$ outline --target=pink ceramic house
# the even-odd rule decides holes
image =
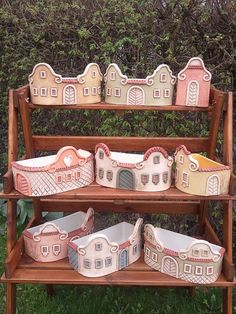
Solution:
[[[176,101],[176,105],[181,106],[190,106],[203,107],[207,107],[209,103],[209,99],[211,79],[211,74],[205,67],[202,59],[198,58],[199,57],[194,57],[189,60],[185,68],[179,72],[178,76],[177,87]]]
[[[35,260],[39,262],[50,262],[62,259],[67,257],[67,245],[70,240],[75,238],[79,238],[87,235],[92,232],[93,228],[93,218],[94,212],[92,208],[88,208],[87,213],[80,211],[70,215],[37,226],[27,229],[23,232],[25,249],[26,254],[33,258]]]

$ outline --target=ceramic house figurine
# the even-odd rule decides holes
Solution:
[[[221,164],[203,156],[199,154],[192,154],[188,151],[184,145],[182,145],[176,149],[175,156],[176,167],[175,174],[175,184],[178,189],[182,191],[190,194],[199,195],[213,195],[226,194],[228,193],[230,177],[230,167]]]
[[[189,60],[185,68],[179,72],[178,77],[177,86],[176,101],[176,105],[181,106],[186,106],[207,107],[209,104],[209,100],[211,79],[212,75],[205,67],[202,59],[198,58],[199,57],[194,57]]]
[[[94,63],[88,64],[83,74],[79,75],[76,77],[63,77],[60,75],[55,73],[49,64],[45,63],[40,63],[35,65],[33,70],[29,77],[31,101],[33,104],[46,105],[74,105],[81,104],[96,103],[101,101],[101,82],[103,78],[98,64]]]
[[[95,147],[96,171],[96,182],[101,185],[108,187],[132,190],[147,191],[162,191],[168,189],[171,184],[171,172],[173,160],[162,147],[153,147],[149,149],[143,154],[135,154],[115,152],[110,151],[107,145],[100,143]]]
[[[144,247],[144,261],[151,267],[161,272],[180,279],[199,284],[208,284],[216,281],[220,274],[221,273],[222,261],[225,249],[219,246],[215,245],[203,240],[199,240],[188,236],[160,228],[155,228],[150,224],[146,224],[144,230],[144,238],[145,242]]]
[[[136,261],[141,256],[141,228],[143,220],[139,218],[136,223],[135,226],[127,222],[123,222],[108,228],[87,236],[68,242],[68,250],[69,262],[76,271],[87,277],[97,277],[106,275],[119,270]]]
[[[117,64],[112,63],[108,67],[106,72],[104,76],[105,86],[105,102],[110,104],[114,104],[143,105],[148,105],[165,106],[172,105],[173,89],[176,81],[176,77],[172,75],[172,72],[168,66],[164,64],[158,66],[152,75],[148,76],[144,79],[130,79],[125,75],[123,75]]]
[[[93,217],[94,213],[92,208],[89,208],[87,213],[80,211],[76,213],[60,218],[50,222],[47,222],[42,225],[37,226],[27,229],[23,232],[25,249],[26,254],[33,258],[35,260],[39,262],[50,262],[62,259],[68,256],[68,252],[67,245],[70,240],[78,237],[82,237],[92,232],[93,228]]]
[[[56,155],[35,158],[12,162],[12,166],[14,181],[14,186],[16,190],[25,195],[30,196],[41,196],[50,195],[75,189],[88,185],[93,182],[94,178],[93,159],[93,155],[89,152],[81,149],[77,150],[71,146],[67,146],[60,149]]]

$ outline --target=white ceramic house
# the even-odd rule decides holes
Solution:
[[[150,224],[146,224],[144,230],[144,238],[145,242],[144,247],[144,261],[151,267],[159,271],[174,277],[198,284],[208,284],[217,280],[221,272],[222,262],[225,249],[219,246],[215,245],[203,240],[199,240],[188,236],[160,228],[155,228]]]
[[[212,75],[205,67],[204,63],[202,59],[197,57],[195,57],[190,59],[184,69],[179,72],[178,76],[176,98],[176,105],[184,106],[188,106],[207,107],[209,104],[209,100],[211,80]]]
[[[105,86],[105,102],[111,104],[145,105],[164,106],[172,105],[172,102],[174,85],[176,81],[176,77],[172,75],[172,71],[170,69],[168,65],[164,64],[158,66],[152,75],[148,76],[144,79],[137,79],[129,78],[125,75],[123,75],[117,64],[112,63],[108,67],[104,76]]]
[[[75,189],[88,185],[94,181],[94,175],[93,156],[90,152],[80,149],[78,150],[71,146],[67,146],[60,149],[56,155],[40,157],[12,162],[12,166],[14,181],[14,186],[16,190],[25,195],[30,196],[39,196],[50,195]]]
[[[94,212],[92,208],[89,208],[87,213],[80,211],[70,215],[27,229],[23,233],[25,250],[26,254],[33,258],[35,260],[39,262],[50,262],[58,260],[65,258],[68,254],[67,245],[70,240],[74,238],[78,238],[86,235],[92,232],[93,228],[93,218]]]
[[[31,101],[33,104],[46,105],[71,105],[93,103],[101,102],[101,84],[103,76],[97,63],[92,63],[88,64],[84,72],[76,77],[63,77],[55,72],[49,64],[45,63],[39,63],[34,66],[32,73],[28,76],[30,88]]]
[[[184,145],[182,145],[177,148],[174,156],[176,164],[175,175],[175,184],[178,189],[182,191],[190,194],[199,195],[212,195],[227,194],[229,189],[230,173],[230,167],[221,164],[199,154],[194,154],[188,151]]]
[[[162,191],[168,189],[171,184],[171,172],[173,160],[162,147],[153,147],[149,149],[143,154],[135,154],[116,152],[111,152],[106,144],[101,143],[96,146],[95,150],[96,168],[96,182],[101,185],[108,187],[133,190],[146,191]]]
[[[76,271],[87,277],[97,277],[106,275],[119,270],[136,261],[140,257],[142,244],[141,239],[141,228],[143,220],[140,217],[136,222],[135,226],[127,222],[123,222],[108,228],[76,240],[71,241],[68,245],[68,250],[69,262]]]

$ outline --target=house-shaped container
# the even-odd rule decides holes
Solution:
[[[111,152],[106,144],[100,143],[95,147],[96,171],[96,182],[101,185],[108,187],[123,189],[145,191],[162,191],[168,189],[171,184],[171,172],[173,160],[162,147],[153,147],[149,149],[143,154],[136,154],[116,152]]]
[[[199,284],[208,284],[217,280],[221,272],[222,262],[225,249],[217,245],[215,245],[203,240],[199,240],[191,237],[167,230],[160,228],[155,228],[150,224],[146,224],[144,230],[144,238],[145,242],[144,247],[144,261],[151,267],[165,274],[191,282]]]
[[[194,154],[188,151],[184,145],[180,145],[176,150],[174,158],[176,163],[175,174],[175,184],[178,189],[182,191],[190,194],[199,195],[212,195],[227,194],[229,189],[230,173],[230,167],[221,164],[199,154]]]
[[[108,67],[104,76],[105,86],[105,102],[111,104],[119,104],[136,105],[165,106],[172,105],[172,102],[174,85],[176,81],[176,77],[172,75],[172,72],[168,66],[164,64],[158,66],[152,75],[148,76],[144,79],[137,79],[129,78],[125,75],[123,75],[117,64],[112,63]]]
[[[33,104],[46,105],[74,105],[81,104],[96,103],[101,101],[101,82],[103,78],[98,64],[94,63],[88,64],[83,74],[81,74],[75,77],[63,77],[60,75],[55,73],[51,66],[46,63],[39,63],[34,66],[32,73],[28,76],[30,88],[31,101]]]
[[[190,59],[184,69],[179,72],[178,76],[176,98],[176,105],[181,106],[187,106],[206,107],[209,105],[209,101],[211,78],[212,76],[210,72],[205,68],[204,64],[203,59],[196,57]]]
[[[25,195],[30,196],[42,196],[55,194],[79,188],[88,185],[94,181],[93,155],[89,152],[81,149],[78,150],[71,146],[67,146],[60,149],[56,155],[40,157],[12,162],[12,166],[14,181],[14,186],[16,190]]]
[[[141,256],[141,228],[143,220],[140,217],[136,222],[135,226],[127,222],[123,222],[108,228],[79,239],[73,240],[68,243],[68,250],[69,262],[76,271],[87,277],[97,277],[106,275],[119,270],[136,261]]]
[[[62,259],[68,256],[67,244],[71,239],[75,238],[79,238],[89,234],[93,231],[93,217],[94,213],[92,208],[89,208],[87,213],[80,211],[70,215],[27,229],[23,233],[25,250],[26,254],[33,258],[35,260],[39,262],[50,262]]]

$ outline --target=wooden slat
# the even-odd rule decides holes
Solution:
[[[12,249],[14,246],[16,242],[17,238],[16,219],[16,200],[8,200],[7,203],[7,256],[11,253]]]
[[[206,217],[205,222],[205,237],[208,241],[217,245],[222,246],[222,244],[214,230],[210,223],[208,219]]]
[[[7,294],[6,303],[6,313],[9,314],[16,314],[16,284],[12,283],[7,283],[6,288],[6,296]]]
[[[232,251],[233,245],[232,238],[232,234],[233,224],[232,226],[233,220],[233,205],[232,200],[228,200],[230,201],[225,202],[223,206],[223,215],[224,213],[223,222],[223,245],[226,250],[227,253],[230,260],[232,261]]]
[[[8,104],[9,102],[8,109],[8,170],[10,170],[12,161],[17,160],[18,150],[18,118],[17,111],[14,106],[14,100],[15,94],[14,90],[10,89],[9,91],[8,98],[9,99]]]
[[[232,314],[233,312],[233,289],[232,287],[228,287],[223,290],[223,313],[226,314]]]
[[[14,187],[13,180],[13,173],[11,167],[3,177],[3,187],[4,193],[8,194],[9,193],[11,192]]]
[[[225,251],[223,262],[223,267],[222,267],[224,275],[227,281],[232,281],[230,282],[234,281],[235,270],[234,269],[234,263],[233,265],[232,260],[229,255],[228,257],[227,251],[226,253]]]
[[[223,163],[229,166],[233,169],[233,93],[231,92],[229,93],[228,94],[227,105],[227,109],[224,113],[223,120],[224,125],[223,132]]]
[[[97,136],[45,136],[33,135],[33,145],[35,150],[44,151],[54,151],[58,150],[62,147],[67,145],[71,145],[77,148],[80,148],[91,151],[94,151],[97,144],[102,142],[108,145],[111,151],[112,150],[131,152],[143,152],[151,147],[156,146],[161,146],[169,152],[174,151],[179,146],[183,144],[192,152],[207,151],[208,145],[208,139],[206,138],[195,137],[191,138],[183,137],[173,137],[175,138],[167,137],[119,137]]]

